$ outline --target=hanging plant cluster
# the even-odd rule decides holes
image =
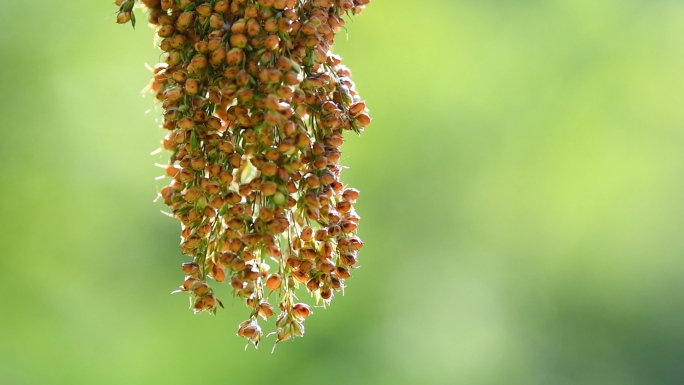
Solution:
[[[343,291],[363,243],[356,234],[359,218],[353,207],[360,193],[340,182],[340,148],[345,130],[360,133],[371,121],[365,105],[356,92],[350,71],[330,49],[338,32],[344,27],[346,15],[359,14],[371,0],[118,0],[117,23],[135,22],[134,8],[138,5],[146,9],[149,23],[154,25],[165,60],[155,66],[150,88],[162,105],[163,115],[161,127],[167,131],[161,146],[172,153],[164,171],[171,180],[158,194],[182,225],[180,249],[190,259],[180,267],[186,276],[178,291],[189,293],[194,312],[214,312],[222,303],[216,296],[211,282],[226,282],[251,310],[250,317],[239,325],[236,333],[257,345],[264,335],[258,321],[275,317],[276,343],[304,335],[304,319],[311,314],[310,306],[296,299],[298,286],[312,294],[318,304],[328,305],[336,293]]]

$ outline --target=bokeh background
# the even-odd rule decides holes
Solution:
[[[144,22],[136,29],[115,25],[115,6],[108,1],[1,0],[0,25],[0,384],[294,384],[573,384],[684,384],[684,2],[677,0],[374,0],[338,39],[335,50],[343,56],[375,120],[360,138],[350,136],[343,148],[344,182],[363,191],[357,209],[362,217],[360,234],[367,244],[345,294],[307,320],[307,337],[280,345],[272,355],[269,340],[260,349],[243,351],[244,341],[235,336],[237,323],[248,314],[243,305],[231,303],[215,317],[191,314],[186,297],[168,295],[180,282],[179,224],[159,213],[163,206],[152,201],[163,182],[155,181],[163,155],[150,156],[164,133],[156,127],[153,97],[140,95],[150,76],[143,63],[154,64],[160,57]]]

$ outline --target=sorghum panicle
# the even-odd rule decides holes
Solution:
[[[165,61],[156,65],[150,87],[163,107],[162,128],[168,131],[161,146],[172,153],[165,171],[171,182],[159,194],[182,224],[180,250],[192,260],[181,265],[186,276],[179,290],[190,294],[194,312],[214,312],[220,304],[209,281],[226,282],[251,309],[250,317],[238,326],[238,335],[258,344],[263,335],[258,319],[274,317],[274,306],[267,301],[276,296],[280,312],[275,318],[277,342],[304,335],[304,319],[312,313],[308,305],[296,302],[295,290],[301,286],[326,306],[344,286],[357,262],[357,253],[364,244],[355,234],[359,219],[353,207],[359,192],[340,183],[340,148],[345,130],[360,133],[372,120],[351,79],[351,72],[330,49],[337,33],[345,26],[345,14],[359,14],[371,0],[140,0],[148,12],[148,20],[156,29]],[[118,0],[117,23],[135,22],[135,0]]]

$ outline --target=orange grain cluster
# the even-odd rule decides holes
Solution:
[[[168,131],[161,145],[172,154],[165,172],[172,180],[159,194],[182,225],[181,251],[191,259],[181,266],[186,276],[179,290],[190,294],[195,312],[215,312],[220,304],[209,281],[226,282],[251,310],[249,318],[238,326],[238,335],[258,344],[263,335],[257,319],[275,317],[272,297],[277,298],[276,342],[304,335],[303,321],[311,312],[308,304],[296,302],[295,290],[300,286],[328,305],[337,291],[342,291],[364,243],[355,235],[359,219],[353,207],[360,193],[340,182],[340,149],[345,131],[361,132],[371,120],[351,78],[351,72],[330,49],[337,34],[345,24],[344,14],[359,14],[371,0],[229,0],[212,1],[172,0],[141,0],[160,40],[165,60],[156,66],[150,87],[163,107],[163,128]],[[119,0],[118,23],[135,22],[134,0]]]

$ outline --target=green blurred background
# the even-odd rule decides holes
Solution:
[[[343,56],[375,120],[360,138],[350,137],[343,148],[344,182],[363,191],[357,209],[362,217],[360,234],[366,243],[360,265],[343,296],[307,320],[307,337],[279,345],[274,355],[269,340],[260,349],[243,351],[244,341],[235,336],[237,323],[248,315],[243,305],[231,304],[216,317],[192,315],[185,296],[168,295],[181,282],[178,223],[158,213],[164,206],[151,202],[163,183],[154,180],[166,155],[150,156],[163,134],[155,122],[152,96],[140,97],[150,75],[143,65],[160,59],[148,27],[116,26],[113,5],[107,1],[2,0],[0,11],[0,284],[0,384],[303,384],[683,384],[684,378],[684,2],[677,0],[374,0],[363,15],[348,24],[348,37],[340,36],[335,50]]]

